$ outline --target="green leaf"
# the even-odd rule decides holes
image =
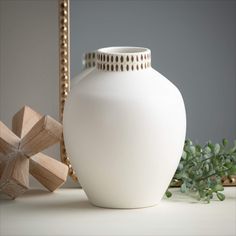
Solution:
[[[183,164],[181,163],[179,163],[178,168],[177,170],[180,171],[183,169]]]
[[[209,164],[206,163],[204,167],[206,172],[208,172],[210,168]]]
[[[220,146],[217,142],[217,144],[215,144],[214,149],[214,154],[217,155],[220,151]]]
[[[236,173],[236,165],[235,165],[231,167],[228,172],[229,172],[230,175],[235,175]]]
[[[223,191],[224,189],[222,185],[221,184],[217,184],[217,185],[213,187],[213,190],[217,192],[218,191]]]
[[[211,152],[214,152],[214,144],[210,143],[208,143],[208,146],[211,150]]]
[[[196,154],[196,150],[195,146],[190,146],[190,148],[189,148],[192,154],[195,155]]]
[[[228,142],[228,140],[224,138],[222,141],[224,147],[227,146]]]
[[[182,158],[184,161],[187,157],[187,154],[184,150],[182,154]]]
[[[180,191],[183,193],[185,193],[187,189],[186,184],[184,182],[181,186]]]
[[[169,198],[173,195],[172,194],[171,192],[167,190],[165,193],[166,197]]]
[[[218,198],[220,201],[224,201],[225,199],[225,195],[222,193],[217,192],[216,194]]]
[[[186,146],[191,145],[192,145],[192,141],[189,139],[188,138],[185,142],[185,144]]]
[[[211,150],[210,147],[206,146],[204,149],[205,152],[209,154],[210,152],[211,154]]]
[[[197,152],[201,152],[202,149],[200,145],[198,143],[196,146],[196,150]]]

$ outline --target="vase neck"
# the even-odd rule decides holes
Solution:
[[[130,71],[130,72],[144,70],[150,67],[151,67],[151,52],[150,50],[146,48],[136,47],[110,47],[108,48],[104,48],[100,49],[97,51],[97,55],[96,66],[98,70],[115,72]]]
[[[83,66],[83,70],[95,67],[96,63],[96,51],[91,51],[93,52],[88,52],[83,55],[83,63],[82,61]]]

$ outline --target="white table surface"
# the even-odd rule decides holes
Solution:
[[[42,236],[47,235],[84,235],[82,236],[91,235],[156,235],[173,235],[190,236],[194,235],[215,236],[236,236],[236,187],[225,188],[226,200],[222,202],[215,200],[208,204],[200,203],[195,200],[180,193],[178,189],[173,189],[173,197],[169,199],[164,198],[157,206],[148,208],[128,210],[105,209],[92,206],[88,201],[82,189],[61,189],[53,193],[42,190],[31,190],[15,200],[7,200],[0,194],[0,236],[14,235],[31,236],[38,235]]]

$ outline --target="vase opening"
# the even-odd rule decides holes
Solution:
[[[105,48],[102,48],[97,51],[97,61],[96,66],[98,70],[116,72],[135,71],[144,70],[150,67],[151,67],[151,52],[149,49],[141,47],[109,47]]]

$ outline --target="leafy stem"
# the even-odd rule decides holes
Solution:
[[[218,175],[221,173],[224,173],[226,171],[232,169],[230,168],[226,168],[225,170],[217,172],[215,172],[209,175],[205,176],[202,177],[197,180],[199,181],[204,180],[213,176]]]
[[[186,140],[185,143],[183,153],[177,169],[173,178],[169,186],[176,186],[176,183],[180,185],[180,191],[184,193],[195,193],[198,199],[208,202],[213,198],[215,194],[219,200],[223,201],[225,198],[224,194],[220,192],[224,190],[222,182],[222,177],[230,179],[232,175],[236,175],[236,140],[232,148],[228,147],[228,141],[225,139],[223,139],[221,144],[209,142],[203,146],[193,144],[192,140]],[[165,192],[167,197],[173,196],[169,189]]]

